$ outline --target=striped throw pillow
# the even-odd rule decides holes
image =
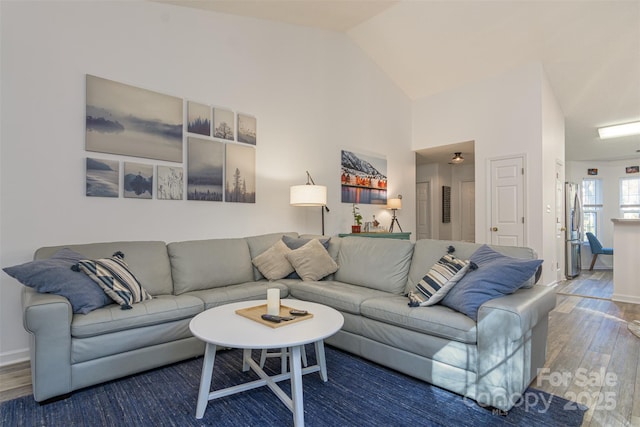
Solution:
[[[409,306],[414,307],[422,306],[421,307],[433,305],[442,300],[449,291],[466,273],[469,269],[471,265],[470,261],[461,260],[450,254],[447,254],[442,257],[418,283],[414,291],[409,292]]]
[[[142,286],[130,270],[124,260],[124,254],[118,251],[110,258],[91,260],[81,260],[72,268],[75,270],[80,270],[87,274],[90,278],[96,282],[111,299],[121,306],[121,309],[132,309],[132,304],[153,298]]]

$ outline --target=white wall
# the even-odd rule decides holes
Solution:
[[[343,34],[148,2],[132,1],[0,2],[2,53],[0,242],[0,266],[7,266],[28,261],[39,246],[100,241],[151,239],[169,241],[240,236],[287,230],[320,233],[320,209],[288,206],[288,186],[305,182],[305,170],[309,170],[317,184],[327,184],[330,212],[326,217],[327,234],[346,232],[351,224],[351,205],[340,203],[340,149],[349,149],[387,157],[390,194],[404,194],[401,220],[408,231],[415,222],[414,186],[415,180],[414,154],[411,150],[411,101]],[[85,152],[84,147],[85,74],[91,74],[155,91],[258,116],[257,171],[257,200],[256,204],[93,198],[84,197],[85,156],[160,164],[164,162]],[[26,357],[27,336],[22,327],[20,300],[21,285],[3,273],[0,277],[0,364]],[[373,214],[382,221],[390,222],[389,212],[364,205],[360,208],[366,219]]]
[[[560,169],[560,181],[564,182],[562,174],[565,163],[565,136],[564,115],[560,107],[549,83],[546,74],[542,72],[541,104],[542,114],[542,142],[541,163],[542,169],[541,173],[542,185],[538,186],[542,196],[542,233],[540,233],[542,240],[542,252],[545,260],[544,267],[545,278],[549,283],[564,279],[564,263],[565,259],[564,238],[564,233],[557,233],[557,204],[559,204],[559,210],[563,209],[564,201],[556,199],[556,169]],[[564,221],[564,217],[560,215],[560,221]]]
[[[613,161],[567,161],[565,172],[567,181],[581,184],[583,179],[588,178],[602,179],[603,205],[601,222],[598,238],[604,247],[612,247],[614,227],[610,219],[622,217],[619,207],[619,178],[638,176],[626,174],[625,167],[640,165],[640,157],[634,159]],[[598,256],[594,269],[610,269],[614,266],[612,256]],[[582,247],[582,269],[588,269],[591,263],[592,255],[588,243],[584,243]],[[587,170],[594,168],[598,169],[598,176],[588,176]],[[616,143],[607,141],[605,143]]]
[[[412,148],[418,150],[470,140],[475,141],[476,223],[476,243],[490,242],[488,174],[489,160],[503,157],[524,155],[526,172],[525,231],[525,244],[535,249],[540,257],[547,260],[555,258],[555,251],[551,254],[539,230],[545,230],[546,222],[543,214],[547,191],[542,189],[540,184],[549,179],[545,174],[549,173],[543,163],[555,164],[556,158],[543,145],[543,125],[550,123],[557,127],[547,131],[554,136],[546,136],[544,140],[558,144],[564,148],[564,136],[560,137],[558,123],[564,122],[558,108],[551,108],[553,101],[545,82],[544,72],[540,64],[534,63],[510,71],[495,77],[466,85],[456,89],[414,101]],[[549,277],[546,266],[540,283],[554,282],[555,277]]]

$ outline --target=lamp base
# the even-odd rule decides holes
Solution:
[[[389,230],[390,233],[392,233],[394,228],[394,224],[397,224],[398,228],[399,228],[400,232],[404,232],[403,231],[396,216],[394,213],[392,220]]]

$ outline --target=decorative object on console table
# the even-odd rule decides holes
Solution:
[[[328,207],[326,206],[327,194],[326,186],[316,185],[308,171],[306,171],[307,177],[307,181],[305,185],[290,186],[290,206],[321,206],[322,230],[322,236],[325,232],[324,221],[324,213],[330,211]]]
[[[358,237],[384,238],[392,239],[405,240],[409,240],[410,238],[411,232],[390,233],[388,232],[376,232],[366,233],[360,232],[362,233],[341,233],[337,235],[340,237],[347,237],[351,236]]]
[[[352,233],[360,233],[361,231],[362,220],[363,218],[359,211],[359,207],[354,203],[352,206],[352,212],[354,219],[355,224],[353,225],[352,226]]]
[[[391,224],[389,230],[390,233],[393,233],[394,225],[396,223],[401,232],[403,231],[399,223],[396,215],[396,211],[402,208],[402,196],[398,194],[398,197],[393,199],[388,199],[387,205],[387,209],[392,210],[392,219]]]

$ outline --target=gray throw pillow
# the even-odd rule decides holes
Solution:
[[[303,246],[307,243],[313,239],[307,238],[296,238],[285,235],[282,237],[282,241],[291,249],[294,250],[299,248]],[[295,270],[285,277],[287,279],[302,279]],[[330,237],[325,239],[318,239],[327,251],[330,243]]]
[[[33,288],[38,292],[55,294],[67,298],[71,304],[74,313],[85,314],[96,309],[113,303],[112,299],[107,296],[98,284],[81,272],[72,271],[71,267],[84,258],[84,256],[67,248],[63,248],[47,259],[37,260],[19,265],[3,268],[5,272],[26,286]]]
[[[338,266],[321,243],[317,239],[313,239],[298,249],[290,251],[286,256],[289,261],[303,281],[316,281],[338,270]]]
[[[264,277],[271,281],[283,278],[295,271],[293,267],[286,257],[287,253],[291,252],[291,249],[281,240],[279,240],[268,249],[253,259],[252,262]]]

